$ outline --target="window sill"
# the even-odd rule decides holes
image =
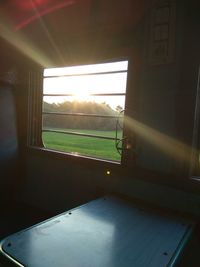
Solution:
[[[145,169],[143,169],[134,164],[132,166],[128,166],[120,162],[108,161],[100,159],[74,155],[69,153],[61,152],[41,147],[30,146],[26,148],[29,155],[35,155],[39,158],[47,157],[53,159],[62,161],[66,163],[75,168],[79,168],[80,167],[84,169],[88,169],[93,171],[94,173],[99,172],[106,176],[108,175],[107,171],[109,171],[109,175],[111,174],[112,177],[117,176],[127,179],[140,179],[146,182],[154,183],[162,185],[168,186],[187,192],[189,191],[190,193],[199,194],[200,176],[193,176],[189,178],[166,174]]]
[[[122,165],[121,162],[116,161],[106,160],[98,158],[89,157],[81,155],[74,154],[72,153],[62,152],[50,149],[44,148],[45,147],[28,146],[27,151],[28,149],[28,153],[36,153],[41,155],[44,154],[49,156],[50,157],[57,159],[63,160],[67,160],[71,163],[85,165],[89,165],[90,167],[95,166],[100,167],[104,166],[117,168],[121,168]]]

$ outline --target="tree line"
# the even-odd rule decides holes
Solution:
[[[77,101],[66,101],[61,103],[51,103],[43,102],[43,112],[67,113],[69,115],[65,115],[45,114],[43,116],[43,127],[46,128],[72,129],[79,129],[102,130],[115,130],[116,126],[116,118],[95,117],[87,116],[80,116],[76,114],[84,114],[108,116],[118,116],[122,108],[119,106],[116,107],[116,110],[114,110],[105,102],[101,103],[82,101],[81,102]]]

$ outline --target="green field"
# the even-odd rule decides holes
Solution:
[[[42,136],[44,145],[47,148],[56,150],[66,152],[88,156],[100,158],[110,160],[120,161],[120,156],[115,147],[115,141],[96,138],[78,136],[67,134],[59,133],[43,132]],[[68,131],[76,131],[80,132],[87,134],[91,134],[110,137],[115,137],[115,131],[106,131],[84,130],[74,130],[65,129]],[[118,134],[119,135],[122,133]]]

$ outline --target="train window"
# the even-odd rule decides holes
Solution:
[[[43,77],[43,99],[42,122],[42,140],[45,148],[77,155],[119,162],[121,161],[121,154],[117,145],[122,141],[123,133],[123,121],[125,102],[128,65],[128,60],[118,61],[105,63],[86,65],[58,68],[49,68],[44,70]]]

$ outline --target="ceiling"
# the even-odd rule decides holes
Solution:
[[[1,14],[8,19],[13,27],[13,30],[20,30],[29,27],[30,25],[37,24],[37,21],[44,20],[53,28],[60,32],[67,31],[80,31],[92,24],[98,25],[100,27],[114,27],[114,25],[121,27],[129,25],[132,26],[136,24],[141,18],[144,13],[151,3],[153,1],[145,0],[108,0],[55,0],[28,0],[24,1],[14,0],[3,0],[0,5],[0,10]]]

